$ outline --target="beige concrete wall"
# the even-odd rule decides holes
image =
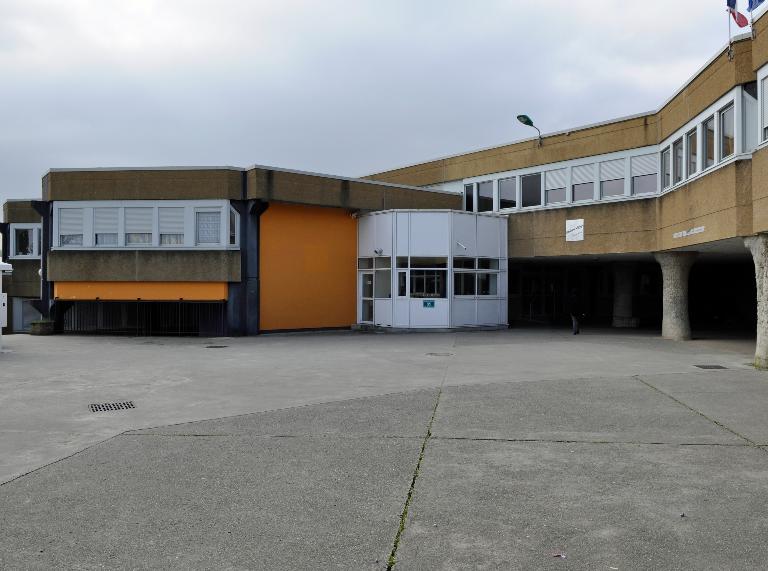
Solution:
[[[266,169],[253,169],[248,172],[248,198],[288,203],[372,211],[396,208],[434,208],[449,209],[461,208],[462,199],[460,195],[404,188],[298,173]]]
[[[3,290],[10,297],[24,297],[39,298],[41,290],[41,281],[39,273],[40,265],[40,260],[14,260],[9,260],[13,268],[12,275],[8,276],[4,276],[2,282]]]
[[[136,200],[147,199],[170,200],[219,199],[240,199],[242,194],[242,175],[240,170],[221,169],[201,170],[137,170],[51,171],[43,178],[43,200]]]
[[[55,282],[62,281],[76,281],[123,282],[127,281],[150,282],[239,282],[241,278],[240,251],[205,251],[201,252],[140,250],[136,251],[68,251],[56,250],[50,252],[47,280]]]
[[[41,223],[42,219],[39,213],[34,210],[31,200],[14,200],[3,203],[3,221],[9,223]]]
[[[755,38],[752,43],[753,44],[752,57],[752,64],[753,70],[757,70],[768,62],[768,15],[764,15],[756,21],[754,26]]]

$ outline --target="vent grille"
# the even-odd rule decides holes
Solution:
[[[108,412],[121,410],[132,409],[136,408],[133,401],[125,401],[123,402],[105,403],[93,404],[89,404],[89,410],[92,412]]]

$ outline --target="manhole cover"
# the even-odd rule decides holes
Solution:
[[[210,349],[217,349],[226,348],[229,346],[223,345],[210,345],[205,347],[205,348]]]
[[[428,356],[435,357],[448,357],[453,356],[453,353],[444,353],[434,352],[433,353],[429,353],[425,354]]]
[[[726,367],[719,365],[694,365],[695,367],[706,370],[723,370],[727,369]]]
[[[125,401],[123,402],[106,403],[94,404],[89,404],[89,410],[92,412],[106,412],[113,411],[130,409],[134,409],[136,407],[132,401]]]

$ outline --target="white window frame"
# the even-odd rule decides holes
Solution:
[[[768,137],[765,133],[767,129],[765,127],[768,120],[764,113],[764,100],[768,96],[763,88],[763,81],[768,79],[768,64],[759,69],[757,73],[758,95],[758,113],[759,129],[758,146],[765,145],[768,141]],[[766,83],[768,88],[768,81]]]
[[[125,200],[123,201],[53,201],[53,232],[55,239],[51,250],[236,250],[240,249],[239,215],[228,200]],[[151,243],[144,245],[125,245],[125,209],[131,207],[153,207],[153,226]],[[93,224],[93,208],[115,207],[119,209],[118,246],[96,246]],[[174,245],[160,245],[159,220],[159,207],[184,207],[184,244]],[[59,240],[59,210],[65,208],[83,208],[83,245],[73,246],[61,246]],[[196,214],[198,212],[215,212],[221,215],[219,244],[196,244]],[[231,209],[235,211],[236,245],[229,245],[229,218]]]
[[[10,223],[10,241],[9,259],[41,259],[42,223]],[[31,230],[32,234],[33,254],[29,255],[16,255],[16,230]]]

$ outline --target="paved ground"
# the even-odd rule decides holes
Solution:
[[[673,344],[646,335],[589,333],[578,338],[549,330],[442,334],[343,334],[227,340],[6,337],[7,352],[0,355],[0,482],[0,569],[101,568],[386,569],[394,548],[398,569],[764,569],[768,528],[768,375],[748,368],[751,343],[703,341]],[[132,399],[136,410],[90,414],[87,404]],[[725,366],[725,370],[700,370],[696,364]]]

